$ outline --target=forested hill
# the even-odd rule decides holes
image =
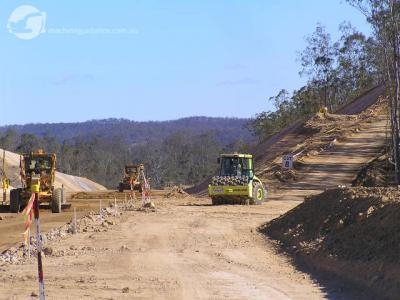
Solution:
[[[4,133],[9,129],[13,129],[20,134],[28,133],[39,137],[50,136],[54,137],[60,142],[77,137],[90,137],[95,136],[99,138],[112,138],[117,136],[122,138],[128,144],[141,142],[149,140],[157,140],[161,141],[171,134],[184,131],[190,134],[214,133],[217,140],[222,144],[228,144],[235,140],[250,141],[255,139],[246,127],[249,119],[229,118],[191,117],[168,121],[152,121],[140,122],[123,119],[114,119],[94,120],[78,123],[42,123],[19,125],[12,125],[0,127],[0,133]]]

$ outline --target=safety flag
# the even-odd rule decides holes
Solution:
[[[35,199],[35,195],[36,194],[32,193],[27,205],[23,211],[23,216],[24,214],[26,222],[25,225],[25,231],[23,232],[24,238],[24,243],[27,244],[28,234],[30,229],[30,225],[32,221],[34,213],[32,207],[33,209],[33,204]]]

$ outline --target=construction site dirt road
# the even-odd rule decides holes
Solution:
[[[277,254],[274,245],[266,240],[256,229],[262,223],[276,217],[296,205],[298,201],[291,200],[273,201],[261,206],[211,206],[209,199],[198,199],[189,197],[184,199],[159,197],[153,200],[157,209],[127,211],[115,218],[112,214],[98,225],[94,220],[92,225],[76,234],[67,234],[61,238],[46,243],[44,265],[46,293],[50,299],[311,299],[322,299],[327,292],[321,288],[307,275],[297,271],[285,257]],[[37,288],[35,276],[37,267],[35,257],[20,263],[1,265],[0,281],[0,298],[9,299],[27,299]],[[140,200],[135,205],[140,206]]]
[[[268,203],[257,206],[234,206],[230,205],[212,206],[210,198],[190,196],[184,193],[155,192],[152,197],[155,207],[142,208],[140,199],[125,202],[125,198],[114,199],[114,192],[80,193],[71,199],[72,206],[78,210],[78,223],[75,230],[71,230],[72,210],[55,216],[42,212],[42,231],[48,231],[43,251],[45,256],[43,261],[46,295],[51,299],[369,299],[359,287],[343,289],[340,280],[333,282],[314,273],[310,274],[294,266],[292,262],[280,249],[278,244],[264,235],[259,230],[260,226],[280,216],[303,202],[303,197],[336,185],[350,185],[360,168],[379,154],[386,141],[387,121],[379,109],[364,118],[341,117],[337,120],[320,120],[324,124],[329,121],[348,122],[345,130],[334,142],[327,133],[337,133],[333,126],[325,129],[320,137],[310,135],[296,143],[289,149],[285,143],[275,150],[275,157],[266,161],[259,159],[259,168],[263,179],[269,181],[273,187]],[[0,257],[0,299],[26,299],[37,297],[36,260],[35,256],[27,257],[26,249],[19,246],[22,239],[23,219],[20,215],[0,213],[0,247],[4,250]],[[301,152],[303,156],[296,170],[285,179],[283,175],[278,176],[276,165],[284,151]],[[100,198],[103,209],[99,214]],[[117,201],[117,210],[112,204]]]

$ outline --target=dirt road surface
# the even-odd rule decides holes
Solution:
[[[46,247],[52,251],[43,260],[46,294],[49,299],[325,299],[330,292],[319,286],[317,282],[306,274],[296,270],[285,257],[276,253],[275,245],[265,239],[256,229],[262,223],[278,216],[299,203],[298,199],[284,200],[274,199],[262,206],[211,206],[208,198],[199,199],[188,197],[184,199],[168,199],[160,197],[155,200],[156,211],[127,211],[106,224],[115,224],[68,235],[61,239],[47,242]],[[36,259],[32,258],[20,264],[0,264],[0,299],[30,299],[30,295],[36,295],[38,288],[36,276],[37,270]]]

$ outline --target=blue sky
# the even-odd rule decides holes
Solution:
[[[347,20],[363,32],[369,33],[369,28],[364,18],[357,10],[340,0],[233,0],[163,1],[159,0],[113,1],[2,1],[0,12],[0,125],[20,124],[42,122],[79,122],[92,119],[115,118],[125,118],[138,121],[153,120],[170,120],[190,116],[251,117],[259,112],[274,109],[267,99],[283,88],[290,91],[300,88],[306,81],[299,76],[300,64],[296,61],[297,53],[305,47],[304,37],[313,32],[317,23],[323,23],[334,39],[338,37],[337,28],[342,21]],[[19,38],[8,29],[12,14],[20,5],[31,5],[45,15],[44,32],[29,40]]]

